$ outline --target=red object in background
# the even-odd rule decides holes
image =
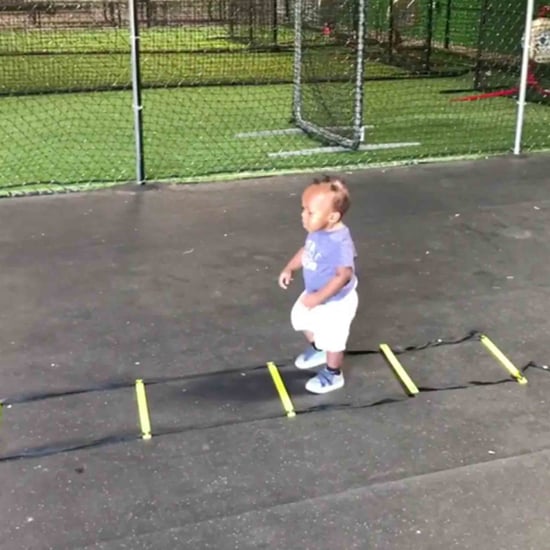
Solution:
[[[502,90],[457,98],[452,99],[451,101],[455,102],[474,101],[496,97],[513,96],[520,92],[518,87]],[[535,90],[536,92],[545,97],[550,95],[550,89],[543,88],[537,80],[533,70],[534,63],[530,61],[527,78],[527,87]]]
[[[323,27],[322,32],[323,36],[328,37],[330,37],[332,33],[332,29],[329,23],[325,23]]]
[[[519,93],[519,87],[515,87],[509,89],[501,90],[452,99],[451,101],[456,102],[473,101],[497,97],[512,96]],[[550,97],[550,89],[543,88],[538,81],[533,70],[536,64],[531,60],[528,67],[527,82],[527,87],[532,89],[544,97]],[[541,18],[550,17],[550,5],[545,5],[540,8],[537,14],[537,18]]]

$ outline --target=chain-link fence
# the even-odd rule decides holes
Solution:
[[[134,0],[140,40],[131,37],[127,0],[0,0],[0,165],[0,187],[58,182],[62,184],[127,181],[135,178],[135,141],[134,114],[138,108],[143,118],[143,155],[147,180],[184,180],[204,176],[417,160],[436,157],[492,154],[511,151],[514,146],[527,8],[523,0],[306,0]],[[521,146],[524,151],[550,149],[550,9],[543,0],[534,0],[526,77],[526,102]],[[139,67],[142,105],[133,105],[131,43],[140,44]],[[329,133],[314,133],[297,118],[297,100],[310,120]],[[332,139],[334,133],[345,137],[341,144]]]

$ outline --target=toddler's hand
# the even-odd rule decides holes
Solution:
[[[289,270],[283,270],[280,274],[278,279],[278,283],[281,288],[286,290],[291,282],[292,280],[292,272]]]
[[[304,306],[309,309],[311,309],[319,305],[319,301],[316,295],[313,293],[307,294],[307,293],[302,296],[301,301]]]

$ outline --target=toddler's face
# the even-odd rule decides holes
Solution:
[[[340,216],[333,208],[333,203],[331,195],[320,188],[316,186],[309,186],[304,192],[302,196],[302,223],[307,232],[312,232],[330,228],[339,221]]]

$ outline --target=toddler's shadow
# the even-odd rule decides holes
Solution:
[[[175,398],[180,399],[184,394],[186,399],[193,398],[200,401],[206,400],[218,403],[251,403],[276,402],[280,400],[274,381],[267,367],[238,373],[219,374],[215,376],[201,377],[172,385],[162,390],[163,399],[170,400]],[[320,396],[312,394],[305,389],[305,385],[308,379],[315,375],[318,369],[304,370],[297,370],[289,363],[278,365],[278,369],[287,391],[297,410],[324,404],[346,401],[346,392],[340,391]],[[300,407],[295,401],[300,400]]]

